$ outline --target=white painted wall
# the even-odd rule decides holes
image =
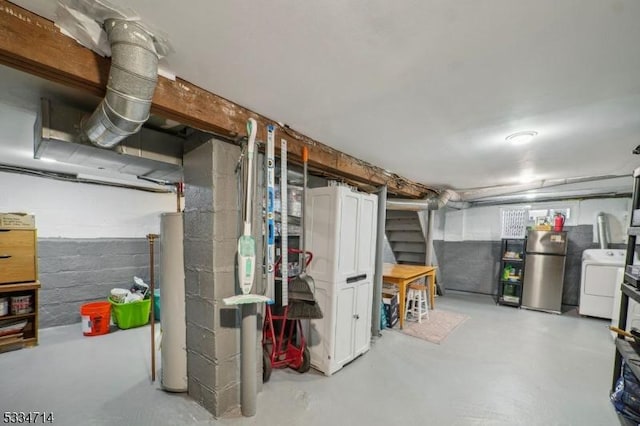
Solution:
[[[501,209],[522,208],[533,209],[548,209],[571,208],[570,216],[564,225],[571,226],[590,224],[594,226],[594,242],[597,242],[596,216],[602,211],[606,214],[609,224],[611,243],[626,243],[626,228],[629,222],[628,214],[631,202],[631,198],[612,198],[577,201],[534,203],[530,204],[478,207],[462,210],[446,209],[443,235],[435,234],[435,238],[447,241],[484,241],[499,240],[501,236]]]
[[[159,194],[127,189],[59,181],[50,179],[17,174],[0,172],[0,212],[27,212],[35,215],[39,238],[120,238],[143,237],[150,233],[160,233],[160,213],[175,211],[175,194]]]
[[[0,185],[3,189],[0,199],[0,212],[23,212],[35,214],[39,238],[122,238],[143,237],[150,233],[160,233],[160,213],[175,211],[175,194],[161,194],[118,188],[67,182],[31,176],[0,172]]]
[[[463,241],[465,238],[465,210],[448,210],[446,214],[446,218],[444,226],[444,236],[446,241]]]

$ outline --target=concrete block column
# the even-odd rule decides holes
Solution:
[[[225,142],[210,140],[184,156],[185,181],[184,244],[186,287],[187,358],[189,395],[217,417],[228,416],[240,411],[240,320],[239,309],[225,306],[222,299],[237,294],[235,274],[235,256],[241,221],[238,200],[238,185],[235,170],[240,153],[240,147]],[[261,253],[262,238],[257,236],[262,227],[259,222],[254,226],[258,253]],[[258,261],[256,279],[261,279],[261,266]]]

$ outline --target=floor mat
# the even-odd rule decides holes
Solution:
[[[400,331],[405,334],[425,340],[434,343],[439,344],[445,340],[451,332],[471,317],[466,315],[446,310],[434,310],[429,312],[429,320],[425,319],[420,323],[409,321],[405,321],[405,327]]]

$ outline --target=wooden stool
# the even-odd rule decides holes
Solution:
[[[412,319],[421,323],[422,317],[429,318],[428,293],[428,289],[426,285],[416,284],[409,284],[406,299],[404,314],[405,321],[409,312],[412,314]]]

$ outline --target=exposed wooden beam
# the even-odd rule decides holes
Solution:
[[[266,140],[266,126],[271,123],[277,127],[278,137],[287,138],[289,150],[294,157],[300,157],[303,145],[308,146],[311,166],[333,175],[342,176],[349,180],[375,186],[387,184],[390,193],[408,197],[422,197],[432,192],[429,188],[385,171],[341,152],[290,129],[279,126],[276,122],[178,78],[173,81],[160,76],[153,100],[152,113],[168,118],[198,129],[232,137],[246,135],[245,125],[248,117],[257,119],[260,129],[258,137]],[[80,89],[97,96],[104,96],[111,59],[102,57],[62,34],[52,22],[10,3],[5,0],[0,0],[0,63],[76,89]]]

